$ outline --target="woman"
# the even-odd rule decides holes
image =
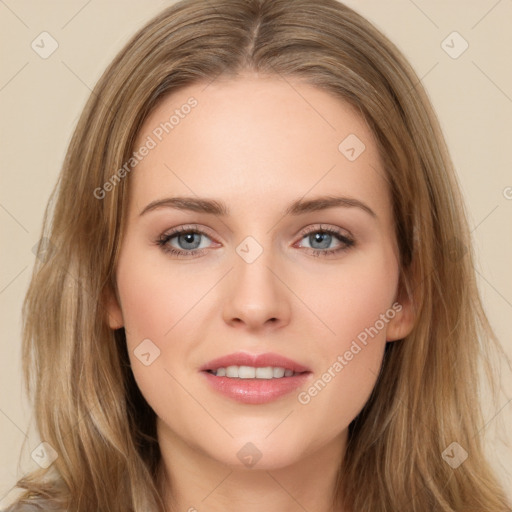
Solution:
[[[388,511],[504,511],[511,506],[483,454],[477,380],[479,337],[487,350],[495,341],[477,295],[467,223],[457,182],[435,115],[417,77],[398,50],[366,20],[335,0],[185,0],[163,11],[132,38],[101,77],[76,128],[45,224],[40,257],[26,298],[23,354],[26,383],[31,394],[47,467],[22,478],[17,485],[27,491],[11,511],[33,501],[54,510],[243,510]]]

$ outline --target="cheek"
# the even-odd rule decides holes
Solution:
[[[219,279],[218,275],[208,266],[190,268],[185,262],[179,264],[170,261],[155,250],[149,250],[138,241],[127,238],[120,257],[116,273],[118,291],[120,296],[128,350],[134,376],[141,390],[148,401],[152,399],[158,400],[164,388],[179,394],[181,387],[171,376],[175,376],[181,381],[184,375],[197,371],[190,356],[205,339],[205,327],[209,320],[210,311],[209,306],[216,294],[208,294]],[[146,366],[143,362],[155,361]],[[141,354],[148,354],[141,358]]]
[[[316,275],[315,283],[324,282],[326,286],[309,288],[316,291],[309,294],[309,299],[322,322],[317,322],[316,341],[310,348],[317,352],[323,363],[310,386],[297,399],[313,423],[312,431],[319,427],[315,418],[322,419],[329,418],[329,422],[322,425],[326,437],[334,436],[341,427],[346,427],[357,415],[367,401],[374,387],[379,372],[386,343],[386,328],[396,313],[393,305],[398,277],[398,266],[392,254],[386,255],[381,252],[366,260],[360,259],[344,266],[335,274],[331,270],[322,282]]]
[[[190,279],[184,280],[178,271],[170,266],[162,266],[162,258],[156,260],[152,257],[148,257],[147,252],[127,245],[124,253],[120,259],[117,272],[117,280],[119,292],[122,302],[123,318],[128,341],[132,345],[139,343],[144,339],[148,338],[161,347],[164,340],[172,336],[176,324],[187,314],[187,310],[191,310],[191,306],[198,301],[203,290],[194,286]]]
[[[398,279],[398,265],[392,251],[378,250],[359,257],[348,258],[333,271],[333,267],[323,270],[323,275],[318,273],[310,277],[305,276],[301,280],[303,286],[300,292],[313,311],[317,312],[320,322],[315,322],[321,327],[323,322],[323,335],[320,339],[322,345],[330,356],[349,346],[351,341],[362,333],[362,339],[367,329],[374,327],[376,323],[379,334],[374,338],[385,339],[387,325],[394,312],[392,305],[396,295]],[[380,319],[388,312],[390,313],[383,323]]]
[[[193,403],[178,383],[183,380],[184,367],[180,362],[186,361],[188,347],[186,341],[187,327],[197,312],[193,307],[199,300],[205,289],[192,286],[189,279],[187,284],[182,275],[164,268],[137,248],[127,245],[121,256],[117,271],[117,282],[122,308],[129,357],[133,375],[142,394],[148,403],[158,416],[179,417],[179,411],[186,411]]]

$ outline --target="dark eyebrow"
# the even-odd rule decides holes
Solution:
[[[220,216],[229,216],[229,208],[222,202],[217,200],[194,197],[181,197],[172,197],[156,200],[150,203],[140,212],[140,216],[150,211],[164,207],[168,207],[181,210],[186,210]],[[308,200],[297,200],[290,204],[285,210],[284,215],[289,215],[296,216],[307,213],[335,207],[356,207],[363,210],[375,218],[377,217],[374,211],[364,203],[354,198],[334,196],[322,196]]]
[[[140,212],[139,217],[147,212],[164,207],[168,207],[181,210],[188,210],[202,213],[206,213],[221,216],[225,216],[229,215],[229,211],[225,204],[215,200],[193,197],[171,197],[158,200],[156,200],[150,203]]]

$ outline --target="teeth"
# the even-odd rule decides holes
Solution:
[[[238,366],[235,365],[224,368],[224,367],[213,370],[210,372],[219,377],[224,376],[229,378],[252,379],[266,379],[290,377],[296,374],[293,370],[287,369],[280,367],[264,367]]]
[[[230,366],[226,368],[226,377],[234,378],[238,378],[239,377],[238,370],[239,367],[237,366]]]
[[[238,369],[238,377],[242,379],[255,378],[256,369],[254,367],[244,366],[240,366]]]
[[[273,377],[276,378],[280,378],[286,375],[286,371],[284,368],[280,367],[275,367],[277,368],[273,368]],[[290,373],[293,374],[293,372]],[[289,374],[288,376],[290,376]]]

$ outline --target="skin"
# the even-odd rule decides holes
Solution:
[[[193,95],[199,103],[131,172],[127,221],[116,271],[117,297],[109,298],[110,328],[125,327],[133,372],[140,390],[157,415],[157,431],[163,458],[168,510],[232,510],[293,512],[301,510],[329,511],[338,466],[343,458],[349,425],[365,404],[376,382],[386,343],[405,337],[413,326],[412,308],[398,290],[399,265],[390,198],[373,135],[361,116],[351,106],[329,93],[294,80],[245,73],[237,77],[192,85],[167,97],[145,122],[135,147],[140,147],[155,128]],[[255,405],[238,403],[209,388],[198,368],[212,359],[239,351],[253,353],[276,352],[309,367],[313,371],[304,387],[270,403]],[[398,301],[402,308],[307,405],[299,403],[297,395],[311,386],[350,346],[357,335],[373,324]],[[166,252],[155,241],[173,228],[192,225],[208,234],[191,240],[201,242],[202,254],[179,258]],[[163,207],[139,214],[150,202],[172,196],[197,196],[225,202],[231,213],[225,216]],[[358,199],[373,210],[375,217],[359,207],[335,207],[294,216],[283,214],[290,202],[328,194]],[[322,243],[314,240],[321,227],[334,228],[355,240],[355,245],[325,257],[320,251],[345,247],[335,236]],[[367,147],[355,161],[349,161],[337,147],[350,133],[356,135]],[[248,235],[254,238],[264,251],[253,263],[247,263],[235,250]],[[133,353],[143,339],[150,339],[161,354],[147,367]],[[236,454],[249,441],[263,454],[252,469],[243,464]],[[167,243],[186,252],[188,246],[176,237]],[[176,507],[171,509],[170,487]],[[313,236],[301,233],[309,227]]]

